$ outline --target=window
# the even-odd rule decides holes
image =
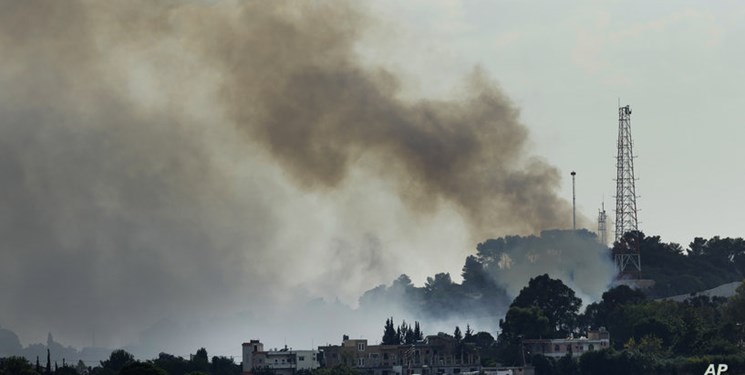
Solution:
[[[364,351],[365,349],[365,344],[363,343],[358,343],[358,350],[360,351]]]
[[[364,358],[358,358],[358,365],[359,367],[363,367],[364,365]]]
[[[388,353],[384,353],[383,355],[383,359],[386,360],[390,359],[389,358],[389,357]]]
[[[593,344],[589,344],[588,349],[589,351],[593,351],[594,350],[594,346]]]
[[[299,356],[298,359],[300,361],[304,361],[305,359],[305,357],[303,356]]]
[[[560,352],[560,346],[557,344],[555,344],[554,347],[554,352]]]

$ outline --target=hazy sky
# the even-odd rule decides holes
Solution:
[[[447,95],[463,74],[476,63],[487,71],[521,109],[521,118],[531,132],[535,153],[543,156],[562,171],[562,195],[571,199],[571,170],[577,171],[577,209],[595,221],[604,196],[606,210],[613,221],[615,186],[615,150],[617,130],[617,102],[631,106],[636,171],[640,229],[685,246],[696,236],[742,236],[745,223],[741,214],[745,198],[740,192],[745,182],[742,115],[742,104],[745,100],[745,56],[742,52],[745,39],[745,5],[735,1],[708,2],[692,1],[575,1],[571,2],[471,1],[454,2],[410,1],[376,1],[374,8],[385,18],[391,37],[383,44],[375,44],[369,51],[371,57],[411,76],[409,90],[416,95]]]
[[[335,341],[344,333],[374,338],[389,312],[363,317],[350,313],[361,293],[407,272],[418,285],[436,272],[450,272],[457,281],[463,261],[479,241],[506,234],[524,234],[570,226],[571,170],[576,171],[579,223],[593,228],[602,198],[612,221],[618,100],[631,106],[641,230],[685,245],[696,236],[742,236],[743,135],[737,104],[743,103],[745,7],[737,2],[643,2],[397,1],[310,3],[216,1],[112,2],[47,0],[35,2],[0,1],[0,232],[3,239],[0,266],[0,325],[18,332],[24,344],[44,341],[50,329],[62,343],[85,346],[95,331],[99,346],[129,345],[184,354],[197,342],[226,354],[239,352],[241,339],[262,338],[271,346],[281,346],[283,337],[296,347]],[[304,310],[307,298],[321,298],[333,303]]]

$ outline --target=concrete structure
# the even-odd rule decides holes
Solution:
[[[557,339],[526,339],[522,341],[526,356],[531,356],[537,354],[541,354],[547,357],[560,358],[571,352],[572,357],[578,357],[585,353],[590,351],[606,349],[610,347],[609,333],[603,328],[598,331],[592,331],[588,333],[588,337]]]
[[[452,336],[443,333],[428,336],[422,341],[414,344],[402,345],[369,345],[367,339],[349,339],[345,337],[341,345],[320,347],[321,357],[320,363],[324,367],[333,367],[339,365],[345,365],[358,369],[362,374],[373,375],[409,375],[413,374],[430,375],[450,375],[481,371],[480,358],[473,345],[465,344],[459,344]]]
[[[293,350],[286,347],[280,350],[265,351],[262,343],[258,340],[252,340],[242,344],[242,351],[243,363],[242,368],[243,374],[251,374],[254,370],[266,368],[272,370],[278,375],[293,375],[299,370],[311,370],[319,367],[318,354],[318,350]]]
[[[515,367],[509,367],[487,368],[483,368],[483,374],[486,375],[534,375],[535,373],[534,368],[530,366],[519,366]]]

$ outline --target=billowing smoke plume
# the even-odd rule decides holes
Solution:
[[[569,206],[555,195],[560,176],[555,168],[526,156],[527,129],[518,122],[518,111],[478,69],[467,80],[464,95],[449,101],[404,100],[398,97],[399,83],[394,72],[364,68],[354,50],[361,34],[375,31],[363,12],[343,2],[288,3],[271,1],[222,2],[112,1],[0,1],[0,247],[0,323],[20,331],[23,340],[42,339],[50,329],[72,344],[87,344],[94,331],[99,344],[114,346],[141,338],[134,333],[164,317],[218,316],[223,313],[281,304],[307,294],[353,301],[360,292],[405,272],[420,277],[461,263],[466,249],[488,234],[525,233],[568,225]]]
[[[128,35],[149,32],[158,40],[173,38],[207,69],[219,76],[219,105],[224,108],[230,123],[238,127],[247,138],[261,146],[303,188],[319,191],[336,188],[345,182],[355,166],[373,169],[376,175],[391,181],[400,197],[413,209],[431,211],[440,203],[451,204],[462,214],[476,235],[493,234],[496,228],[503,231],[526,233],[567,224],[568,205],[554,193],[559,177],[556,169],[538,161],[523,162],[527,130],[518,122],[518,110],[478,71],[468,79],[468,92],[459,100],[406,102],[397,98],[398,81],[391,72],[363,70],[353,49],[365,20],[356,10],[337,4],[292,5],[255,2],[241,6],[207,10],[202,7],[170,9],[169,18],[139,19],[122,32]]]

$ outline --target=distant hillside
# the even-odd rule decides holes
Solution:
[[[659,236],[646,236],[640,231],[638,236],[642,265],[642,278],[655,280],[655,285],[650,289],[645,291],[650,298],[664,298],[683,295],[687,295],[715,288],[722,285],[742,281],[745,277],[745,241],[741,238],[722,238],[715,236],[710,239],[696,238],[685,248],[678,244],[662,242]],[[621,244],[617,243],[613,246],[634,246],[635,239],[632,233],[627,233]]]
[[[657,299],[660,300],[670,300],[678,302],[681,302],[687,299],[698,296],[719,297],[724,297],[729,298],[736,294],[736,289],[743,283],[738,281],[724,284],[711,289],[706,290],[699,292],[687,294],[684,294],[668,297]]]

